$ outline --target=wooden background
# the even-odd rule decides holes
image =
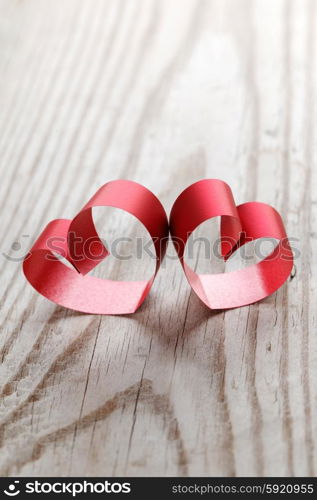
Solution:
[[[1,383],[0,426],[0,470],[2,475],[315,475],[317,471],[317,412],[316,259],[317,171],[316,167],[317,1],[293,0],[0,0],[0,109],[1,295],[0,379]],[[130,317],[100,317],[80,314],[58,307],[37,294],[23,278],[19,261],[46,223],[56,217],[72,217],[100,185],[113,178],[129,178],[143,183],[158,195],[168,211],[182,188],[203,177],[220,177],[231,184],[237,203],[257,199],[274,205],[283,215],[289,235],[300,240],[295,243],[302,256],[296,261],[296,275],[282,289],[261,303],[223,313],[210,313],[191,292],[178,262],[169,257],[158,276],[150,296],[136,314]],[[110,235],[134,232],[129,220],[111,214],[102,221]],[[120,276],[123,269],[148,270],[143,261],[126,266],[110,261],[107,275]]]

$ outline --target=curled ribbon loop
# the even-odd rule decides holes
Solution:
[[[195,183],[183,191],[175,201],[170,216],[170,229],[173,241],[181,263],[190,285],[197,295],[211,309],[225,309],[243,306],[253,303],[266,297],[274,292],[283,284],[290,274],[293,266],[293,256],[281,217],[274,208],[266,204],[258,202],[247,202],[236,207],[230,187],[224,181],[213,179],[206,179]],[[276,238],[279,242],[270,255],[258,263],[243,269],[231,272],[218,274],[199,274],[186,264],[184,256],[187,241],[190,235],[202,222],[217,216],[221,216],[221,252],[225,261],[237,249],[249,241],[261,238]]]
[[[80,312],[99,314],[126,314],[135,312],[145,299],[150,290],[157,272],[164,257],[168,238],[168,220],[163,207],[160,202],[148,189],[137,183],[125,180],[110,181],[100,188],[77,215],[72,220],[58,219],[51,221],[43,231],[24,260],[23,265],[24,274],[32,286],[41,294],[55,303]],[[91,270],[109,254],[103,243],[99,237],[92,218],[92,208],[106,206],[119,208],[135,216],[145,227],[151,236],[156,254],[156,264],[154,273],[149,280],[139,281],[116,281],[100,279],[86,274]],[[67,259],[74,269],[70,268],[61,262],[54,253],[58,253]]]

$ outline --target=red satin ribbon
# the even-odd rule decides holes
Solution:
[[[101,187],[77,215],[72,220],[60,219],[51,221],[42,232],[23,262],[23,268],[26,278],[37,291],[57,304],[82,312],[100,314],[122,314],[135,312],[145,299],[148,294],[165,253],[168,236],[168,221],[163,207],[159,201],[148,189],[132,181],[119,180],[110,182]],[[175,247],[190,285],[202,301],[211,309],[225,309],[251,304],[273,293],[285,282],[293,267],[293,256],[280,215],[273,207],[259,202],[251,202],[236,206],[229,186],[221,180],[208,179],[200,181],[190,186],[182,192],[173,205],[170,217],[170,229]],[[135,216],[145,227],[150,234],[155,248],[156,256],[155,272],[149,280],[130,282],[106,280],[86,275],[109,254],[96,232],[92,216],[92,207],[109,206],[122,209]],[[215,216],[221,216],[221,251],[225,260],[237,249],[248,241],[265,237],[274,238],[280,241],[272,253],[259,263],[237,271],[221,274],[198,274],[185,263],[184,256],[187,241],[191,233],[203,222]],[[54,251],[66,258],[74,269],[65,265],[55,256]]]
[[[258,202],[251,202],[236,206],[233,197],[230,187],[223,181],[212,179],[200,181],[190,186],[182,192],[173,205],[170,217],[170,230],[174,244],[189,283],[200,299],[211,309],[226,309],[242,306],[253,303],[275,292],[285,281],[290,274],[293,266],[293,256],[281,217],[274,208],[266,204]],[[184,256],[186,243],[191,233],[203,222],[217,216],[221,216],[221,224],[222,254],[225,260],[230,256],[232,252],[243,245],[248,241],[260,238],[274,238],[280,241],[272,253],[259,263],[240,270],[221,274],[198,274],[185,263]]]
[[[33,287],[41,294],[57,304],[82,312],[98,314],[123,314],[135,312],[145,299],[148,294],[165,253],[168,236],[168,220],[163,207],[158,199],[147,189],[141,185],[131,181],[123,180],[109,182],[101,187],[77,215],[73,220],[59,219],[51,221],[42,232],[23,262],[23,270],[26,277]],[[156,251],[156,265],[154,275],[148,281],[119,281],[105,280],[95,277],[85,275],[107,256],[108,252],[97,234],[92,217],[92,207],[108,206],[119,208],[135,216],[145,226],[151,237]],[[54,254],[52,250],[52,243],[54,243],[54,251],[59,253],[71,263],[74,269],[70,268],[62,263]],[[76,241],[71,235],[76,235]]]

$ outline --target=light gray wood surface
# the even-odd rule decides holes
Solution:
[[[316,260],[317,172],[316,166],[317,8],[315,0],[83,0],[0,0],[0,99],[1,305],[0,370],[1,392],[0,415],[0,471],[2,475],[225,475],[315,475],[317,471],[317,411]],[[177,260],[167,259],[143,308],[131,317],[105,317],[84,315],[60,308],[37,294],[23,278],[20,262],[9,260],[5,255],[20,259],[48,221],[59,217],[72,218],[97,188],[112,178],[128,178],[142,183],[158,195],[168,211],[182,188],[203,177],[219,177],[231,184],[237,203],[257,199],[274,205],[282,214],[288,231],[301,255],[296,261],[296,275],[281,290],[256,305],[214,314],[205,308],[191,292]],[[106,235],[136,234],[129,218],[102,212],[100,225]],[[133,265],[108,261],[98,272],[121,278],[128,269],[131,275],[148,271],[150,262],[136,261]]]

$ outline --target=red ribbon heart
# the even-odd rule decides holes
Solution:
[[[258,202],[251,202],[236,206],[233,197],[230,187],[223,181],[212,179],[200,181],[190,186],[182,192],[173,205],[170,217],[170,230],[175,247],[187,278],[192,288],[201,300],[211,309],[224,309],[242,306],[255,302],[273,293],[283,284],[290,274],[293,266],[293,256],[281,217],[274,208],[266,204]],[[237,249],[249,241],[261,238],[275,238],[280,242],[265,259],[254,265],[237,271],[219,274],[198,274],[186,264],[184,257],[186,243],[191,233],[203,222],[217,216],[221,216],[221,226],[222,254],[225,260]]]
[[[39,293],[56,303],[77,311],[99,314],[122,314],[135,312],[145,299],[150,290],[165,253],[168,236],[168,221],[163,207],[159,201],[148,189],[132,181],[119,180],[110,182],[101,187],[73,220],[57,219],[48,224],[24,260],[23,267],[26,278]],[[255,302],[273,293],[285,282],[293,267],[293,256],[281,217],[275,209],[265,203],[251,202],[236,206],[229,186],[221,180],[208,179],[200,181],[190,186],[182,192],[173,205],[170,217],[170,229],[173,241],[188,281],[200,299],[211,309],[224,309],[242,306]],[[137,217],[151,235],[156,254],[155,272],[149,280],[131,282],[104,280],[86,274],[109,254],[95,228],[92,216],[92,207],[108,206],[122,209]],[[228,273],[208,275],[198,274],[185,263],[184,254],[187,241],[190,235],[203,221],[221,215],[221,246],[223,258],[227,260],[234,251],[249,241],[267,237],[279,240],[278,246],[264,260],[247,268]],[[70,269],[54,255],[54,251],[64,256],[75,269]],[[58,242],[58,248],[52,244]]]
[[[150,290],[165,253],[168,236],[168,220],[163,207],[158,199],[147,189],[141,185],[131,181],[123,180],[109,182],[101,187],[77,215],[73,220],[59,219],[51,221],[43,231],[24,260],[23,265],[24,274],[33,287],[41,294],[57,304],[82,312],[98,314],[120,314],[133,313],[142,304]],[[135,216],[145,227],[151,236],[156,254],[156,265],[154,274],[149,280],[128,282],[107,280],[85,275],[109,254],[107,250],[97,234],[92,217],[92,207],[106,206],[119,208]],[[52,242],[55,251],[67,259],[75,269],[70,268],[64,264],[54,255]]]

